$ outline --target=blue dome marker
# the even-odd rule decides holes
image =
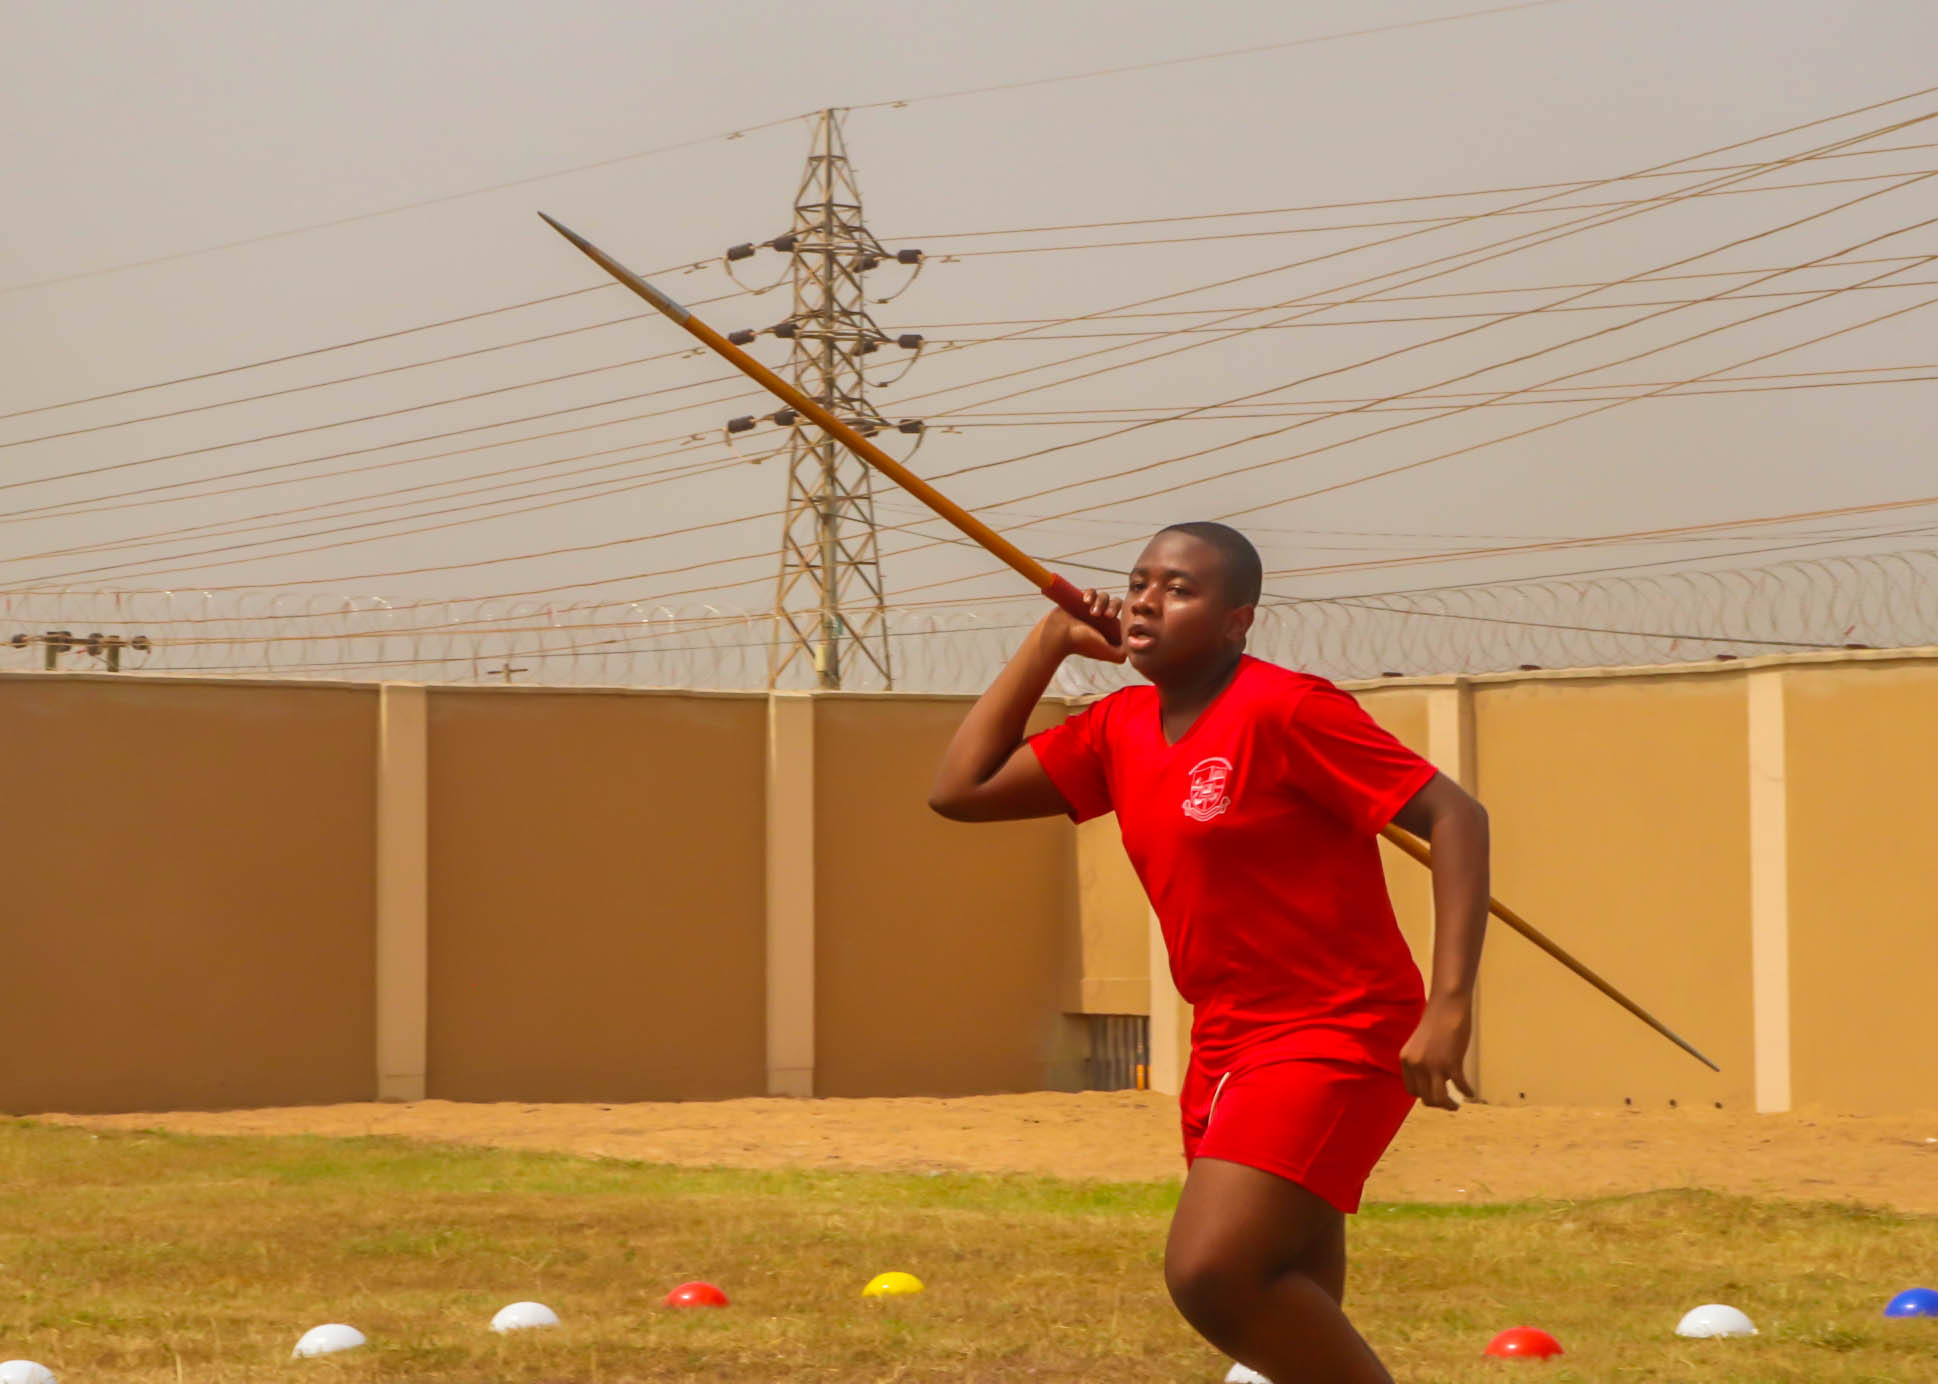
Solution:
[[[1885,1317],[1906,1318],[1921,1317],[1938,1318],[1938,1290],[1924,1287],[1915,1287],[1897,1294],[1884,1309]]]

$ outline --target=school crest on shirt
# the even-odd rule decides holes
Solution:
[[[1229,790],[1233,766],[1230,761],[1221,757],[1212,757],[1201,761],[1191,770],[1187,796],[1182,804],[1183,814],[1197,821],[1206,822],[1225,812],[1231,805]]]

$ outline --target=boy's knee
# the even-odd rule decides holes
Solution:
[[[1264,1285],[1261,1274],[1215,1246],[1183,1250],[1173,1245],[1167,1253],[1165,1264],[1166,1286],[1175,1305],[1190,1323],[1208,1335],[1216,1335],[1219,1327],[1244,1318],[1251,1301]]]

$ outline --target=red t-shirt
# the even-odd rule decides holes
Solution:
[[[1382,871],[1376,834],[1434,775],[1435,769],[1380,728],[1351,697],[1327,681],[1245,656],[1232,680],[1175,745],[1165,743],[1157,690],[1148,684],[1121,689],[1029,741],[1078,822],[1115,810],[1124,844],[1162,925],[1176,988],[1194,1006],[1193,1059],[1214,1076],[1241,1064],[1292,1057],[1323,1057],[1371,1063],[1393,1071],[1424,1004],[1421,978],[1394,918]]]

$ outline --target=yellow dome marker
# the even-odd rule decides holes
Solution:
[[[924,1291],[924,1284],[912,1274],[896,1271],[876,1275],[862,1290],[863,1296],[877,1297],[913,1294]]]

